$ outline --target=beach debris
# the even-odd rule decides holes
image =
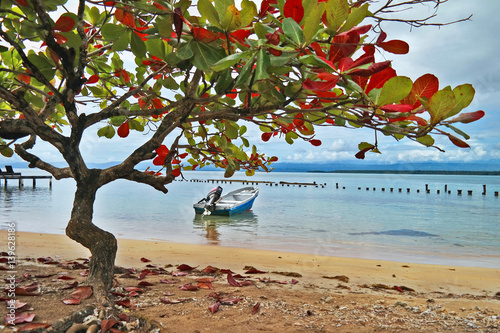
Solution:
[[[274,272],[270,272],[274,274],[282,275],[290,277],[301,277],[303,276],[299,273],[293,272],[286,272],[272,271]]]
[[[328,279],[333,279],[338,280],[342,282],[347,283],[349,282],[349,277],[345,276],[346,275],[329,276],[324,275],[323,278]]]
[[[119,323],[119,321],[113,318],[109,318],[111,319],[106,319],[102,320],[101,325],[101,333],[105,333],[109,330],[114,326]]]
[[[68,299],[63,299],[62,302],[67,305],[77,305],[81,304],[81,299],[77,298],[72,298]]]
[[[79,287],[78,287],[69,295],[73,298],[86,299],[91,297],[93,293],[93,290],[92,286],[81,286]]]
[[[23,312],[20,313],[16,311],[14,319],[12,320],[9,314],[6,316],[5,320],[5,324],[9,326],[17,325],[20,324],[25,323],[29,323],[33,321],[36,315],[35,313],[31,313]]]
[[[210,306],[209,307],[209,311],[213,314],[217,312],[218,311],[221,304],[218,300],[217,302]]]
[[[246,266],[242,269],[246,271],[245,274],[260,274],[267,273],[267,272],[259,270],[252,266]]]
[[[238,281],[237,282],[231,273],[228,273],[227,275],[227,279],[229,284],[235,287],[240,287],[241,285]]]
[[[143,257],[139,259],[143,262],[150,262],[152,261],[144,257]]]
[[[253,306],[252,311],[252,315],[254,315],[258,313],[260,309],[260,304],[262,303],[258,302]]]
[[[20,332],[25,332],[34,330],[43,329],[50,327],[51,325],[47,323],[33,323],[33,322],[25,325],[17,331]]]
[[[191,271],[198,267],[198,266],[193,267],[186,264],[182,264],[178,266],[177,265],[177,269],[180,271]]]
[[[167,298],[160,298],[160,301],[165,304],[178,304],[186,302],[191,299],[188,298],[185,298],[174,300]]]
[[[219,272],[219,269],[215,267],[209,265],[209,266],[206,267],[201,271],[208,274],[212,274],[217,272],[218,270]]]
[[[125,299],[116,301],[115,302],[116,305],[128,308],[131,306],[131,301],[128,299]]]

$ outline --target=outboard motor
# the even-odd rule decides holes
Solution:
[[[206,202],[203,215],[210,215],[210,211],[214,209],[216,203],[220,198],[223,190],[222,187],[218,186],[218,187],[211,190],[208,194],[206,198],[205,198],[201,200]]]

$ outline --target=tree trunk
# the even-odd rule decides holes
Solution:
[[[90,250],[92,256],[90,262],[90,268],[87,280],[89,284],[93,286],[94,293],[99,303],[107,303],[107,296],[112,286],[114,275],[114,265],[117,249],[117,242],[115,237],[110,233],[99,228],[92,223],[93,210],[96,194],[98,188],[95,184],[95,179],[85,179],[87,180],[77,182],[77,187],[72,211],[70,220],[66,229],[66,233],[69,237]]]

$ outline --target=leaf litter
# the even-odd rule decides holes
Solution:
[[[132,332],[136,331],[151,332],[169,331],[167,327],[182,327],[189,331],[194,331],[202,327],[212,327],[215,331],[230,327],[265,327],[277,329],[281,332],[295,332],[305,329],[312,331],[326,331],[345,332],[369,330],[434,332],[439,330],[473,332],[497,332],[500,328],[500,317],[497,311],[488,309],[487,305],[498,304],[500,292],[492,295],[454,295],[438,291],[431,293],[421,293],[410,287],[377,283],[354,285],[346,275],[324,276],[326,282],[321,285],[314,285],[302,280],[300,274],[281,272],[265,272],[252,266],[242,267],[242,275],[231,270],[207,266],[203,269],[185,264],[177,265],[155,265],[141,259],[138,266],[147,264],[147,268],[122,268],[116,276],[111,298],[115,305],[115,316],[101,319],[96,312],[77,325],[88,328],[92,325],[98,325],[103,332]],[[55,319],[71,315],[74,311],[94,302],[92,287],[84,285],[85,280],[81,273],[88,269],[88,261],[58,262],[49,257],[42,260],[26,260],[20,263],[17,289],[20,293],[16,303],[16,330],[36,332],[54,323]],[[53,276],[67,276],[74,279],[69,285],[67,278],[54,280]],[[349,285],[340,285],[327,280],[338,280]],[[282,276],[295,278],[284,280]],[[259,276],[244,276],[252,273]]]

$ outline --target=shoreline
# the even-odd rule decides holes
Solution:
[[[208,265],[240,271],[246,266],[253,266],[261,271],[295,272],[302,275],[302,279],[321,287],[337,283],[327,277],[348,276],[351,284],[362,285],[371,284],[400,285],[409,287],[419,292],[436,292],[473,295],[494,294],[499,291],[498,280],[500,268],[489,268],[448,265],[420,264],[381,260],[337,257],[289,252],[225,247],[220,246],[187,244],[164,241],[150,241],[126,239],[119,238],[117,258],[115,262],[117,266],[130,267],[144,266],[140,259],[144,257],[159,265],[173,265],[186,264],[203,268]],[[49,257],[70,260],[82,257],[87,258],[91,255],[88,250],[64,235],[21,232],[16,232],[16,254],[18,258],[26,258]],[[0,230],[0,238],[7,240],[7,230]]]

